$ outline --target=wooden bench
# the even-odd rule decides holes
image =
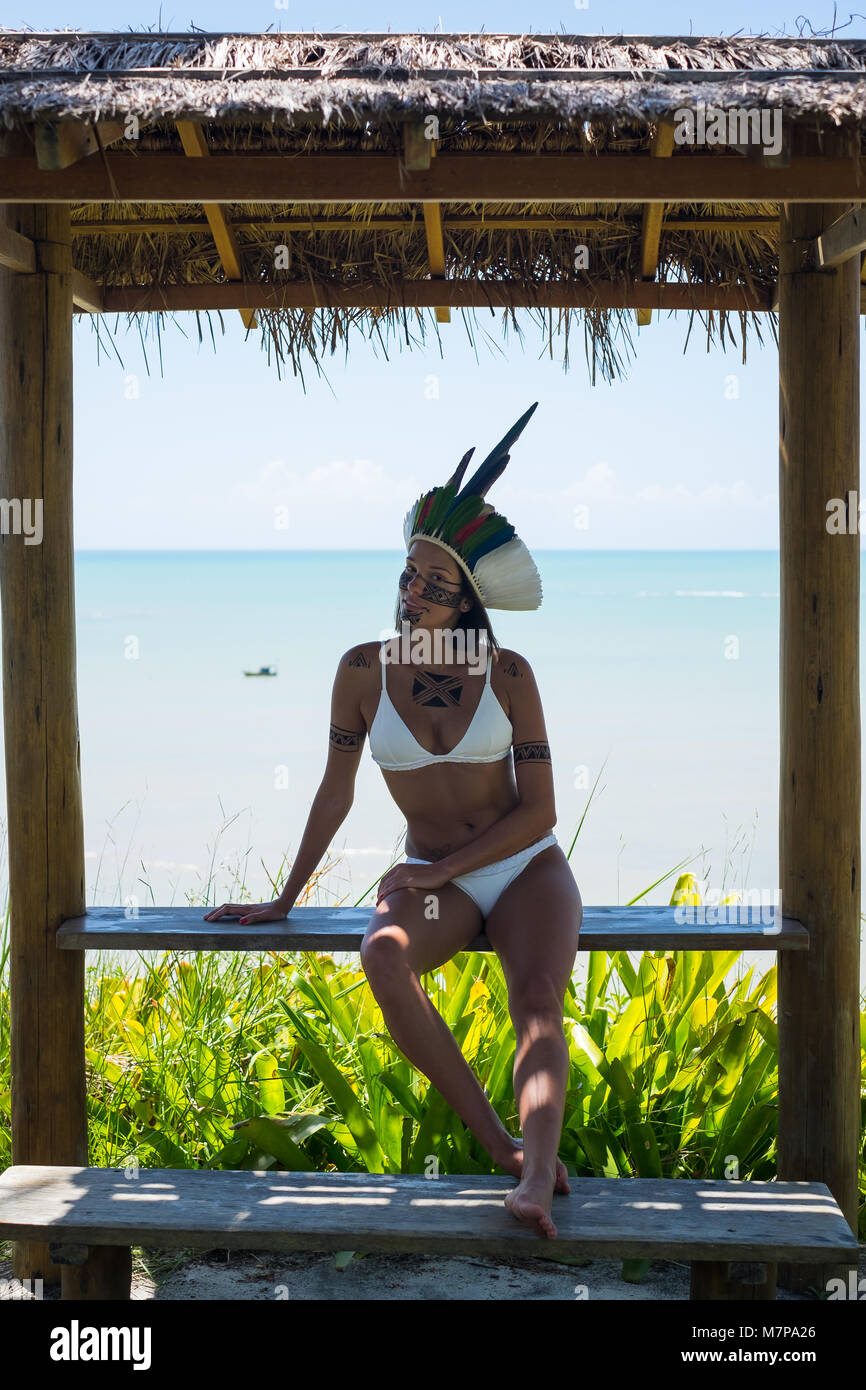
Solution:
[[[858,1243],[825,1184],[814,1182],[571,1178],[571,1194],[554,1194],[552,1211],[559,1237],[551,1243],[517,1221],[503,1206],[503,1197],[517,1182],[506,1176],[439,1176],[209,1170],[135,1170],[17,1165],[0,1175],[0,1239],[51,1240],[51,1258],[62,1266],[62,1298],[119,1299],[130,1297],[131,1246],[365,1252],[506,1257],[629,1258],[657,1258],[691,1262],[691,1299],[774,1299],[777,1261],[857,1265]]]
[[[202,951],[358,951],[373,907],[301,907],[293,908],[290,917],[282,921],[242,927],[236,917],[212,923],[204,921],[204,907],[138,908],[129,918],[121,907],[93,907],[83,916],[66,919],[57,931],[57,946],[66,950],[112,949]],[[730,917],[726,924],[701,923],[700,914],[712,914],[711,907],[682,909],[669,906],[584,907],[578,951],[746,949],[761,950],[809,950],[809,934],[798,920],[778,915],[773,907],[744,906],[716,909]],[[466,947],[477,952],[492,950],[484,932]],[[747,920],[731,922],[730,915],[747,915]],[[676,918],[686,913],[684,923]],[[688,912],[697,920],[688,921]]]
[[[501,1199],[515,1184],[511,1177],[450,1176],[432,1180],[412,1176],[164,1170],[144,1170],[132,1181],[120,1170],[17,1167],[0,1178],[0,1236],[53,1241],[54,1260],[63,1266],[63,1297],[129,1297],[131,1245],[250,1248],[550,1256],[552,1244],[534,1235],[505,1211]],[[825,1184],[801,1183],[572,1178],[572,1194],[554,1196],[558,1254],[583,1259],[595,1256],[682,1259],[692,1263],[691,1298],[775,1298],[776,1262],[857,1262],[857,1242]],[[65,920],[57,932],[57,947],[66,950],[314,952],[358,952],[373,907],[299,907],[282,921],[243,928],[235,918],[209,924],[201,907],[91,908],[85,915]],[[684,909],[669,906],[585,907],[578,950],[809,950],[809,934],[799,921],[757,906],[716,909]],[[483,931],[466,949],[484,952],[492,949]]]

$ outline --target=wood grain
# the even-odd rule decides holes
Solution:
[[[851,203],[861,198],[866,164],[861,157],[792,158],[787,168],[774,168],[734,155],[681,154],[671,159],[653,159],[647,155],[510,154],[504,152],[442,156],[432,160],[428,169],[409,173],[401,157],[378,154],[212,154],[208,159],[190,160],[174,153],[111,153],[98,162],[89,159],[57,171],[40,170],[33,156],[0,159],[0,202],[189,204],[194,202],[315,203],[502,202],[723,203],[802,201],[806,203]]]
[[[13,1161],[28,1163],[81,1163],[88,1158],[85,1097],[83,961],[56,949],[56,929],[65,916],[85,911],[84,856],[76,685],[72,502],[73,393],[72,376],[72,268],[68,208],[17,206],[2,211],[11,229],[33,241],[39,268],[29,275],[0,271],[0,492],[4,497],[42,501],[43,533],[41,544],[25,544],[25,535],[8,533],[0,540],[3,694],[9,845],[12,1134]],[[49,1264],[47,1246],[14,1252],[15,1275],[57,1282],[60,1272]]]
[[[859,999],[861,755],[859,636],[860,537],[854,534],[828,534],[827,502],[859,490],[859,267],[856,257],[831,270],[804,269],[816,238],[839,215],[838,207],[786,207],[780,231],[780,726],[779,855],[782,902],[810,932],[810,952],[781,954],[779,966],[779,1176],[827,1182],[849,1222],[857,1220],[860,1101]],[[828,157],[845,152],[847,137],[824,135],[822,145]],[[802,1275],[806,1282],[824,1286],[826,1276],[819,1269]],[[798,131],[800,149],[810,137]],[[780,1282],[788,1284],[788,1272],[780,1270]]]
[[[123,907],[96,907],[65,921],[57,933],[57,944],[64,952],[92,949],[278,951],[357,951],[373,912],[373,907],[294,907],[288,920],[241,927],[238,918],[225,918],[213,923],[204,921],[204,907],[139,908],[137,917],[126,918]],[[760,906],[742,909],[757,919],[734,925],[677,924],[675,906],[621,907],[584,907],[578,950],[693,950],[738,948],[801,953],[809,950],[809,935],[799,922],[785,915],[780,921],[773,907],[762,909],[771,921],[762,923]],[[469,950],[490,951],[489,939],[483,933],[466,946]]]
[[[184,1170],[140,1170],[132,1180],[124,1170],[15,1166],[0,1175],[0,1239],[35,1235],[50,1229],[54,1239],[96,1245],[140,1244],[199,1248],[329,1250],[505,1255],[547,1253],[550,1244],[516,1221],[503,1206],[503,1198],[517,1183],[508,1176],[444,1176]],[[552,1212],[558,1231],[559,1254],[771,1262],[781,1256],[797,1261],[823,1257],[856,1263],[859,1245],[825,1185],[818,1183],[740,1182],[721,1180],[572,1178],[571,1194],[554,1194]]]

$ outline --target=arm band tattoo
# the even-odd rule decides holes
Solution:
[[[514,763],[530,761],[551,763],[551,758],[549,744],[545,742],[524,742],[513,746]]]
[[[349,731],[331,723],[329,737],[329,743],[332,748],[348,751],[358,751],[366,731]]]

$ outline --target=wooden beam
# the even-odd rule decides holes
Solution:
[[[866,248],[866,209],[857,206],[831,224],[815,241],[815,265],[821,269],[828,269],[840,265],[850,257],[860,255]]]
[[[100,148],[100,141],[103,148],[124,138],[124,125],[119,122],[96,122],[76,120],[63,120],[55,122],[36,121],[34,138],[37,163],[41,170],[58,170],[66,168],[90,156]]]
[[[418,172],[429,169],[433,151],[433,141],[428,135],[426,121],[411,121],[403,124],[403,159],[405,167],[408,171]]]
[[[684,155],[660,161],[645,155],[576,156],[497,153],[439,156],[427,170],[408,175],[400,159],[379,154],[277,155],[214,155],[194,162],[179,154],[113,154],[54,172],[40,170],[34,158],[12,157],[0,161],[0,202],[81,203],[165,203],[216,202],[308,203],[519,202],[691,203],[696,202],[860,202],[866,181],[866,159],[793,158],[786,168],[765,168],[760,162],[735,155]]]
[[[779,371],[780,375],[780,773],[779,840],[780,889],[785,911],[799,918],[810,932],[811,949],[797,960],[780,958],[778,972],[779,1105],[778,1178],[825,1182],[854,1230],[857,1222],[860,1127],[859,950],[861,898],[860,546],[856,508],[848,515],[849,493],[859,496],[859,316],[861,289],[857,259],[849,258],[827,273],[804,264],[803,253],[831,222],[836,210],[820,206],[784,208],[780,233]],[[799,1290],[811,1283],[822,1289],[838,1271],[815,1266],[798,1273],[780,1266],[779,1283]],[[822,146],[830,159],[849,147],[849,133],[823,133]],[[841,534],[831,532],[831,499],[844,500],[847,524]],[[796,130],[798,152],[817,148],[811,131]]]
[[[36,251],[34,243],[30,238],[20,234],[4,223],[0,223],[0,265],[17,272],[32,273],[36,272]]]
[[[511,230],[535,232],[620,229],[641,226],[642,215],[610,216],[479,215],[445,215],[441,216],[443,229],[450,231],[475,230]],[[413,216],[383,216],[361,217],[313,215],[305,217],[261,218],[237,217],[232,219],[233,230],[269,231],[313,235],[324,232],[362,232],[407,231],[419,224]],[[209,226],[206,219],[131,218],[123,220],[82,220],[71,223],[72,235],[126,235],[132,232],[175,235],[186,235],[202,232]],[[778,227],[778,214],[740,217],[665,217],[665,230],[694,231],[775,231]]]
[[[102,287],[78,271],[72,270],[72,291],[73,305],[80,310],[98,314],[104,312],[104,296]]]
[[[431,160],[436,154],[435,141],[429,137],[426,123],[412,122],[403,126],[405,168],[410,171],[419,171],[429,169]],[[423,215],[428,254],[428,265],[432,278],[444,278],[445,272],[444,239],[440,203],[423,202]],[[443,305],[435,305],[435,315],[437,322],[450,322],[450,309]]]
[[[161,285],[103,288],[104,313],[119,313],[235,309],[243,307],[261,309],[368,308],[372,309],[433,308],[443,302],[452,308],[491,308],[510,307],[631,309],[645,306],[661,310],[721,309],[769,312],[771,295],[743,285],[723,286],[677,283],[637,282],[630,285],[602,280],[591,286],[564,281],[523,284],[508,280],[398,280],[386,288],[295,281],[284,286],[258,283],[218,283],[199,285]]]
[[[641,276],[645,279],[654,280],[658,266],[660,238],[664,208],[664,204],[655,203],[644,205],[641,241]],[[656,126],[650,149],[651,158],[667,158],[673,154],[675,129],[674,121],[662,118]],[[637,314],[638,326],[647,326],[651,321],[652,309],[638,309]]]
[[[423,210],[428,253],[428,261],[432,279],[445,279],[445,269],[444,239],[440,204],[424,202]],[[448,323],[451,319],[449,307],[438,304],[435,308],[435,315],[437,322]]]
[[[35,244],[39,270],[30,274],[0,273],[0,496],[19,501],[21,526],[3,535],[0,553],[4,733],[10,896],[11,1097],[13,1162],[82,1165],[87,1163],[87,1118],[85,1088],[83,961],[70,961],[55,946],[56,929],[65,917],[84,910],[84,848],[77,706],[72,503],[73,389],[71,243],[67,208],[19,206],[0,210],[11,230]],[[17,1277],[42,1277],[48,1284],[60,1280],[45,1243],[25,1243],[16,1246],[13,1269]],[[41,513],[40,541],[33,544],[34,522]]]
[[[241,281],[243,277],[240,249],[235,235],[228,221],[223,208],[217,203],[204,203],[203,210],[212,234],[221,263],[230,281]],[[198,122],[178,121],[176,125],[186,156],[196,158],[209,158],[210,154],[202,126]],[[254,311],[243,308],[240,312],[246,331],[257,328],[257,321]]]

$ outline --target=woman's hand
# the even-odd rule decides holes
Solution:
[[[377,893],[377,905],[385,895],[398,889],[410,887],[429,892],[434,891],[450,881],[452,875],[439,863],[413,864],[402,863],[395,866],[385,873],[379,883]]]
[[[282,920],[287,917],[293,904],[289,904],[276,900],[270,903],[258,904],[241,904],[227,903],[213,909],[205,915],[204,920],[213,922],[225,917],[240,916],[240,925],[257,924],[262,922]]]

